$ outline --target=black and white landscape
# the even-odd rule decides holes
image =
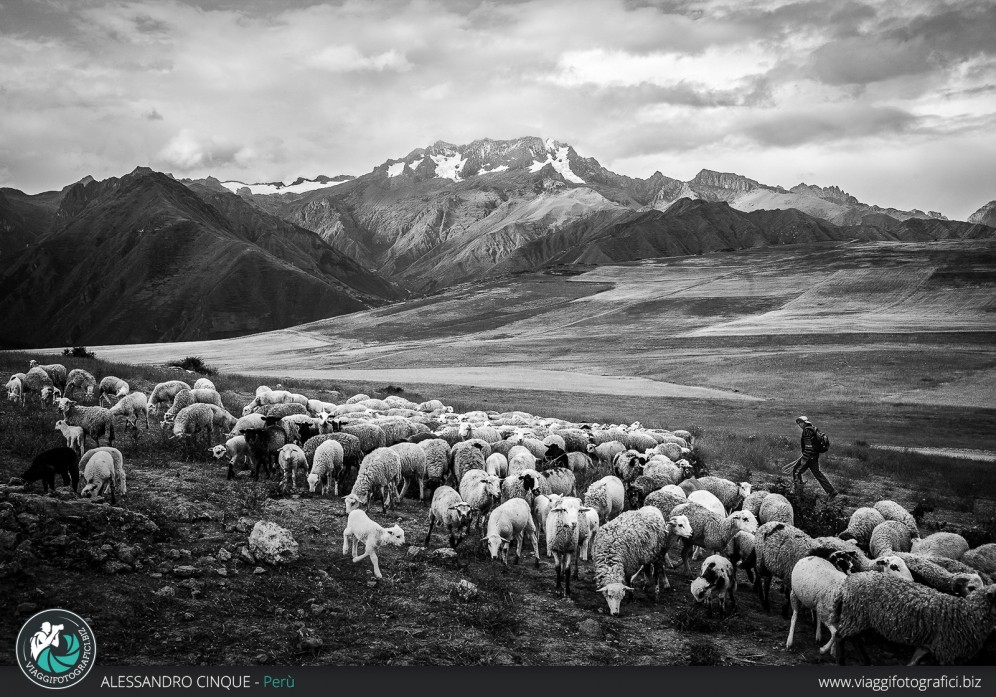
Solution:
[[[778,665],[833,662],[814,641],[814,619],[802,610],[790,649],[780,590],[798,560],[817,548],[850,550],[865,571],[894,551],[911,572],[905,587],[875,575],[896,630],[865,642],[874,664],[904,665],[921,646],[927,663],[994,664],[996,511],[996,141],[992,3],[781,2],[259,3],[5,3],[0,10],[0,308],[0,362],[9,398],[0,403],[0,607],[4,664],[21,623],[40,609],[62,606],[90,618],[105,664]],[[595,507],[602,478],[618,476],[627,512],[603,511],[591,553],[564,598],[540,522],[538,568],[528,533],[521,564],[502,565],[487,552],[487,517],[452,550],[445,524],[429,531],[432,492],[460,485],[466,470],[494,469],[499,500],[524,498],[540,521],[543,497],[560,487]],[[109,444],[95,422],[111,422],[128,487],[96,498],[22,477],[37,456],[67,443],[57,420],[86,426],[86,449]],[[373,494],[362,508],[385,529],[400,524],[406,541],[379,550],[379,569],[342,553],[348,493],[363,496],[367,474],[395,456],[411,484],[390,509]],[[678,560],[684,521],[710,553],[761,561],[753,571],[737,570],[736,609],[706,606],[692,597],[703,563],[671,567],[658,552],[668,520]],[[806,414],[833,440],[820,465],[841,495],[830,501],[808,473],[800,493],[782,467],[799,457],[799,414]],[[638,527],[671,584],[654,600],[634,568],[610,572],[625,527]],[[335,467],[339,495],[308,480],[318,443],[330,433],[346,447]],[[837,535],[877,506],[914,527],[887,525],[853,549]],[[680,482],[725,496],[712,522],[659,488]],[[726,515],[742,520],[738,483],[776,495],[736,541]],[[55,364],[93,375],[93,394],[77,385],[71,407],[45,387],[70,390]],[[792,551],[773,551],[780,535],[777,496],[786,496],[798,534]],[[250,456],[233,464],[207,451],[238,432]],[[257,540],[260,520],[289,542],[281,560]],[[631,587],[616,617],[599,589],[615,580]],[[775,574],[769,612],[752,590],[753,573]],[[910,619],[939,606],[934,637],[919,637]],[[174,398],[157,385],[201,379],[211,384]],[[142,394],[160,405],[132,423],[127,412]],[[842,632],[854,633],[858,615],[845,598]],[[111,414],[73,415],[73,409],[117,403]],[[661,512],[659,527],[635,513],[643,502]],[[552,443],[568,451],[569,472],[556,469]],[[101,401],[103,377],[126,380]],[[198,411],[216,416],[213,427],[196,428]],[[270,433],[253,431],[275,407]]]

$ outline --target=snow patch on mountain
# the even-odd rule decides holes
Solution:
[[[273,183],[264,183],[248,184],[238,181],[225,181],[220,184],[235,194],[242,188],[248,188],[253,195],[283,194],[288,193],[301,194],[320,189],[329,188],[344,182],[330,180],[325,182],[305,180],[295,184]]]
[[[547,148],[547,157],[545,161],[535,161],[529,168],[529,172],[536,172],[549,164],[568,181],[584,185],[585,181],[571,170],[568,158],[569,146],[558,146],[552,139],[548,139],[544,142]]]
[[[509,170],[509,167],[506,165],[501,165],[491,169],[483,169],[478,172],[478,175],[503,172]]]
[[[407,164],[403,161],[391,164],[387,169],[387,176],[392,177],[401,176],[406,165]]]
[[[467,161],[458,152],[448,152],[443,154],[434,154],[430,156],[436,167],[436,177],[450,179],[455,182],[461,181],[460,171]]]

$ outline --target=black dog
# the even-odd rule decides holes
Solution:
[[[79,473],[79,457],[74,449],[67,447],[59,447],[44,452],[35,457],[30,467],[21,475],[21,479],[28,483],[41,479],[44,484],[44,491],[47,492],[50,488],[55,492],[55,474],[61,474],[64,485],[68,485],[71,481],[74,492],[78,491]]]

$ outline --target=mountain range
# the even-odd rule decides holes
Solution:
[[[29,195],[14,189],[0,189],[0,298],[7,320],[0,329],[0,345],[25,346],[168,341],[220,338],[274,329],[373,307],[477,278],[531,270],[554,264],[599,264],[782,244],[861,240],[923,241],[996,236],[996,201],[985,206],[967,222],[950,221],[937,212],[903,211],[863,203],[838,188],[799,184],[789,189],[767,185],[741,175],[704,170],[685,182],[656,173],[645,179],[618,175],[559,141],[529,137],[511,140],[482,139],[463,146],[440,142],[378,165],[368,174],[256,183],[215,179],[181,180],[142,167],[123,177],[96,181],[88,177],[59,191]]]

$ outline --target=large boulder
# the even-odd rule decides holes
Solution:
[[[256,560],[272,565],[278,565],[288,563],[295,560],[298,555],[298,544],[288,530],[274,523],[267,521],[257,521],[249,535],[249,549]]]

